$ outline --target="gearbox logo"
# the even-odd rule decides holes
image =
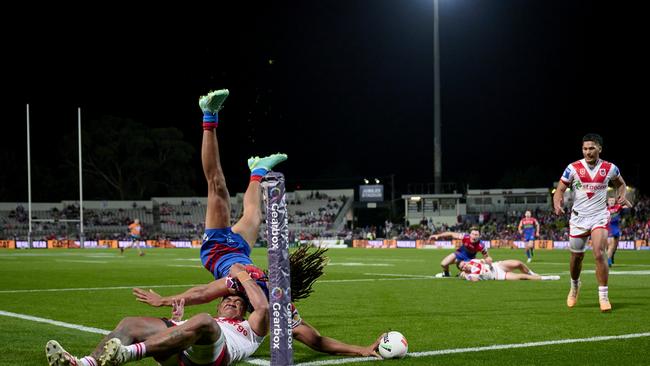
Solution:
[[[280,300],[283,296],[284,292],[281,288],[277,287],[276,287],[272,289],[271,293],[271,297],[276,300]]]

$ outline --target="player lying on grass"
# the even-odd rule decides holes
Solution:
[[[383,335],[379,336],[375,342],[367,346],[348,344],[330,337],[321,335],[318,330],[301,318],[297,309],[292,305],[292,320],[293,338],[306,345],[316,351],[334,355],[361,356],[367,356],[380,357],[377,352],[379,342]],[[237,293],[237,281],[230,276],[203,285],[194,287],[182,293],[164,297],[151,290],[146,291],[135,287],[132,291],[137,300],[156,307],[163,306],[173,306],[174,299],[183,300],[186,305],[204,304],[224,295]],[[311,287],[315,280],[322,274],[327,259],[323,255],[326,249],[317,249],[311,252],[308,246],[302,246],[290,255],[290,264],[292,300],[296,301],[307,297],[312,291]],[[254,271],[250,277],[257,275]]]
[[[55,340],[48,341],[46,345],[46,357],[50,366],[109,366],[120,365],[147,357],[152,357],[163,366],[178,365],[192,366],[197,365],[229,365],[246,358],[254,353],[268,333],[269,322],[268,311],[268,300],[259,286],[250,278],[241,264],[233,264],[231,268],[231,275],[240,279],[241,285],[246,296],[232,295],[224,297],[217,307],[217,313],[215,317],[205,313],[196,315],[182,322],[184,304],[182,300],[174,300],[172,318],[134,317],[124,318],[111,333],[106,336],[89,356],[78,358],[70,354]],[[243,319],[249,303],[253,309],[247,320]]]
[[[443,272],[437,274],[436,277],[450,277],[449,265],[455,262],[464,261],[469,261],[475,258],[477,253],[481,252],[483,257],[488,263],[492,263],[492,259],[489,255],[487,250],[480,240],[480,230],[476,227],[472,227],[469,234],[450,232],[445,232],[429,236],[431,240],[437,240],[441,238],[450,238],[460,240],[462,240],[462,244],[455,252],[450,254],[443,259],[440,264],[442,268]]]
[[[559,280],[561,276],[541,276],[535,273],[522,262],[518,260],[505,260],[491,263],[491,265],[482,259],[473,259],[469,261],[460,261],[457,266],[461,270],[460,277],[470,281],[491,280]],[[522,273],[514,273],[515,269]]]

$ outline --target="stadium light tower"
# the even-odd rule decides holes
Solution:
[[[439,43],[439,31],[438,27],[439,23],[439,0],[433,0],[434,4],[433,11],[433,34],[434,72],[434,139],[433,143],[434,147],[434,193],[438,194],[441,193],[441,176],[442,172],[441,159],[441,143],[440,100],[440,88]]]

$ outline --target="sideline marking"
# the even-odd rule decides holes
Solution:
[[[50,319],[9,312],[4,311],[0,310],[0,315],[10,317],[33,321],[37,322],[50,324],[66,328],[69,328],[87,332],[105,335],[111,332],[106,330],[90,327],[58,321]]]

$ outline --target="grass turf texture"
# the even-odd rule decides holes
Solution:
[[[436,279],[410,276],[431,276],[440,271],[438,263],[450,250],[380,249],[333,249],[328,252],[330,263],[311,297],[297,304],[302,317],[325,335],[360,345],[370,344],[383,332],[394,329],[402,332],[409,342],[409,353],[475,347],[650,332],[650,251],[619,251],[610,278],[610,296],[614,312],[605,315],[599,312],[592,254],[587,252],[582,278],[583,286],[578,305],[572,309],[566,308],[565,301],[569,286],[568,251],[537,251],[530,267],[539,274],[561,274],[561,281],[490,281],[471,283],[455,279]],[[159,293],[167,295],[180,292],[192,284],[202,284],[211,280],[210,274],[200,267],[197,249],[166,249],[148,250],[144,258],[129,249],[122,257],[117,250],[0,250],[0,310],[107,330],[111,330],[125,316],[169,316],[172,308],[153,308],[137,302],[131,294],[131,286],[179,286],[154,288]],[[650,337],[427,356],[360,363],[366,365],[496,364],[503,365],[649,364],[646,353]],[[82,356],[90,352],[103,336],[98,334],[0,315],[0,365],[46,365],[43,347],[48,339],[56,339],[71,353]],[[294,363],[343,359],[314,352],[297,342],[294,347]],[[494,259],[526,259],[523,250],[491,250]],[[214,313],[214,304],[186,308],[186,317],[201,312]],[[266,266],[265,249],[255,248],[252,259],[261,266]],[[259,359],[269,359],[268,339],[253,357]],[[12,292],[16,290],[40,290],[66,288],[94,288],[85,290],[63,291]],[[136,363],[142,365],[156,365],[152,359]]]

